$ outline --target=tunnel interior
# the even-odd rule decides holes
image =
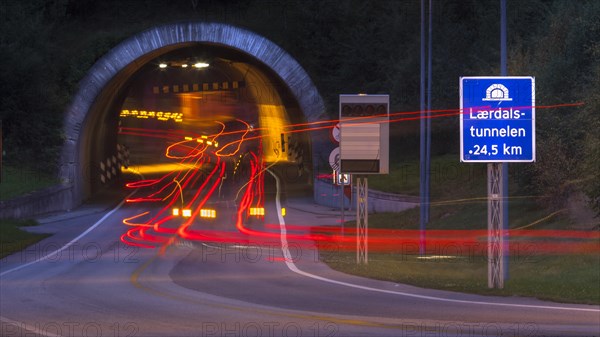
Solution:
[[[211,43],[182,43],[157,49],[138,58],[119,71],[104,87],[90,108],[82,127],[78,156],[83,160],[83,174],[89,178],[83,188],[84,199],[94,195],[97,191],[114,185],[124,167],[146,168],[155,166],[169,160],[164,156],[165,147],[174,140],[152,136],[157,134],[202,135],[215,133],[220,123],[235,123],[241,120],[261,130],[264,161],[301,167],[302,183],[306,184],[312,176],[311,152],[311,140],[308,132],[283,133],[295,124],[308,122],[297,100],[287,84],[269,67],[251,55],[227,46]]]

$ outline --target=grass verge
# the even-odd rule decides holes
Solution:
[[[465,252],[454,254],[430,254],[430,259],[422,259],[415,255],[416,251],[378,252],[376,245],[368,245],[373,248],[369,255],[369,265],[357,265],[355,252],[325,250],[321,252],[321,259],[335,270],[354,275],[429,288],[487,295],[510,296],[524,296],[559,302],[590,304],[600,304],[600,240],[581,241],[599,248],[580,254],[553,252],[538,253],[531,251],[519,256],[511,256],[509,262],[509,277],[506,281],[504,289],[489,289],[487,285],[487,261],[485,255],[470,255]],[[456,155],[432,158],[430,219],[426,229],[443,230],[487,230],[487,212],[486,165],[466,164],[457,163]],[[544,208],[544,197],[511,195],[509,199],[509,223],[511,229],[544,230],[564,230],[577,228],[577,223],[569,217],[568,212],[555,212]],[[369,176],[369,187],[395,193],[418,195],[419,181],[418,162],[409,162],[392,168],[389,176]],[[415,208],[399,213],[369,214],[369,228],[393,230],[391,236],[401,230],[414,230],[419,228],[419,209]],[[543,239],[562,244],[569,239],[556,237]],[[346,222],[346,228],[355,228],[355,222]],[[544,244],[550,241],[532,242],[533,247],[539,243]],[[510,186],[511,191],[519,190],[514,186]],[[451,255],[446,257],[432,255]]]
[[[428,288],[486,295],[535,297],[541,299],[559,302],[591,304],[600,304],[600,256],[591,254],[587,255],[531,256],[514,260],[509,262],[509,277],[503,289],[488,289],[487,284],[487,263],[482,256],[464,256],[453,259],[436,258],[423,260],[414,255],[390,254],[375,253],[369,255],[369,265],[357,265],[355,253],[329,253],[323,254],[323,261],[336,270],[359,276]]]
[[[34,226],[39,224],[34,220],[1,219],[0,222],[0,258],[1,258],[22,250],[27,247],[49,236],[49,234],[37,234],[28,232],[20,229],[20,227],[29,226]]]
[[[54,176],[41,171],[30,170],[7,165],[4,165],[2,169],[2,181],[0,184],[0,200],[6,200],[34,191],[49,187],[58,183],[58,180]]]

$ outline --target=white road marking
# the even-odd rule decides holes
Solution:
[[[131,196],[137,191],[133,191],[133,192],[126,196],[116,207],[106,214],[93,225],[85,231],[59,249],[52,252],[38,259],[13,268],[0,273],[0,277],[21,269],[25,268],[36,263],[43,261],[65,250],[85,236],[97,227],[120,208],[130,196]]]
[[[226,249],[232,248],[239,249],[252,249],[259,250],[262,248],[258,246],[244,245],[237,245],[217,246],[211,245],[204,243],[202,243],[202,245],[208,248],[215,249],[224,250],[223,246]]]
[[[136,192],[134,191],[128,195],[112,210],[106,214],[93,225],[81,234],[69,242],[59,249],[38,259],[22,265],[13,268],[0,273],[0,277],[1,277],[15,271],[25,268],[38,262],[43,261],[65,250],[89,233],[101,224],[121,207],[129,197],[133,195]],[[0,321],[16,326],[22,329],[33,333],[39,335],[50,337],[61,337],[61,336],[53,333],[41,330],[39,328],[25,324],[25,323],[16,321],[0,316]]]
[[[501,303],[478,301],[473,301],[453,299],[431,296],[421,295],[403,292],[374,288],[330,279],[300,270],[294,263],[288,248],[287,233],[284,220],[281,214],[280,191],[280,183],[279,179],[272,171],[267,170],[274,178],[276,182],[276,196],[275,200],[280,226],[282,251],[284,255],[286,264],[289,269],[294,272],[301,275],[317,280],[343,286],[369,291],[421,299],[443,302],[490,306],[536,309],[558,310],[592,312],[600,312],[600,309],[559,306],[530,305],[522,304]]]

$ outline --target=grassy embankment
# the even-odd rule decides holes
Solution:
[[[53,177],[39,172],[24,170],[9,166],[4,166],[2,172],[2,180],[0,184],[0,200],[6,200],[37,190],[56,184],[57,180]],[[30,233],[19,228],[19,227],[34,226],[38,224],[35,220],[27,219],[23,220],[15,219],[2,219],[0,222],[0,258],[7,256],[41,240],[49,235]]]
[[[558,243],[565,242],[564,238],[557,237],[525,241],[527,249],[509,259],[509,277],[503,289],[487,289],[487,261],[485,255],[472,253],[460,246],[427,246],[431,259],[420,259],[415,249],[404,250],[400,248],[394,252],[377,252],[376,245],[370,245],[369,265],[356,265],[356,252],[323,252],[322,259],[333,268],[340,271],[361,276],[430,288],[481,294],[507,296],[525,296],[561,302],[600,304],[600,255],[597,248],[600,244],[598,239],[580,240],[597,247],[590,252],[575,254],[562,253],[550,254],[536,251],[537,245],[553,240]],[[427,229],[476,229],[483,230],[487,229],[486,164],[460,164],[455,155],[433,158],[431,184],[431,213]],[[566,209],[555,213],[544,208],[544,199],[539,197],[516,195],[517,187],[511,180],[509,208],[509,225],[511,229],[524,228],[529,230],[550,229],[573,229],[579,228]],[[415,161],[395,166],[389,176],[369,176],[369,187],[391,192],[419,195],[419,162]],[[399,213],[369,214],[369,229],[419,229],[419,208]],[[346,225],[351,228],[356,224],[351,222]],[[513,238],[513,244],[522,239]]]
[[[2,179],[0,185],[0,200],[7,200],[16,197],[57,184],[58,182],[57,178],[51,175],[45,173],[40,170],[25,169],[6,165],[4,165],[2,169]]]
[[[37,221],[29,219],[28,220],[6,219],[2,219],[0,222],[0,258],[1,258],[22,250],[31,245],[49,236],[46,234],[37,234],[28,232],[21,229],[19,227],[34,226],[38,225]]]

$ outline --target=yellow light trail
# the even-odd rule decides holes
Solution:
[[[195,164],[175,163],[162,163],[158,164],[138,165],[137,166],[128,168],[121,167],[122,172],[128,172],[126,171],[134,172],[140,174],[152,174],[165,173],[195,169],[201,167]]]

